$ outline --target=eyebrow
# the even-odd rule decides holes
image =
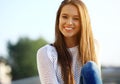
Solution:
[[[67,15],[69,14],[63,13],[60,15]],[[74,17],[79,17],[79,15],[74,15]]]

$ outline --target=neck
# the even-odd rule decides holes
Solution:
[[[77,37],[76,39],[74,38],[75,39],[71,38],[65,38],[65,42],[68,49],[69,48],[79,45],[77,44],[79,43]]]

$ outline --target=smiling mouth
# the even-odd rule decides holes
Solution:
[[[70,27],[66,27],[65,30],[72,30],[74,29]]]

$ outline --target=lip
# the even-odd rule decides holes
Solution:
[[[72,27],[64,27],[64,29],[69,31],[75,29]]]
[[[72,30],[74,29],[70,27],[68,28],[64,28],[67,30]]]

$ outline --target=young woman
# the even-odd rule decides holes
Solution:
[[[95,49],[95,41],[93,37],[90,21],[90,20],[87,9],[84,3],[80,0],[64,0],[61,4],[58,10],[56,19],[55,32],[55,42],[52,44],[48,44],[38,50],[37,55],[37,65],[41,83],[44,84],[102,84],[101,76],[100,71],[100,67],[97,61],[97,57]]]

